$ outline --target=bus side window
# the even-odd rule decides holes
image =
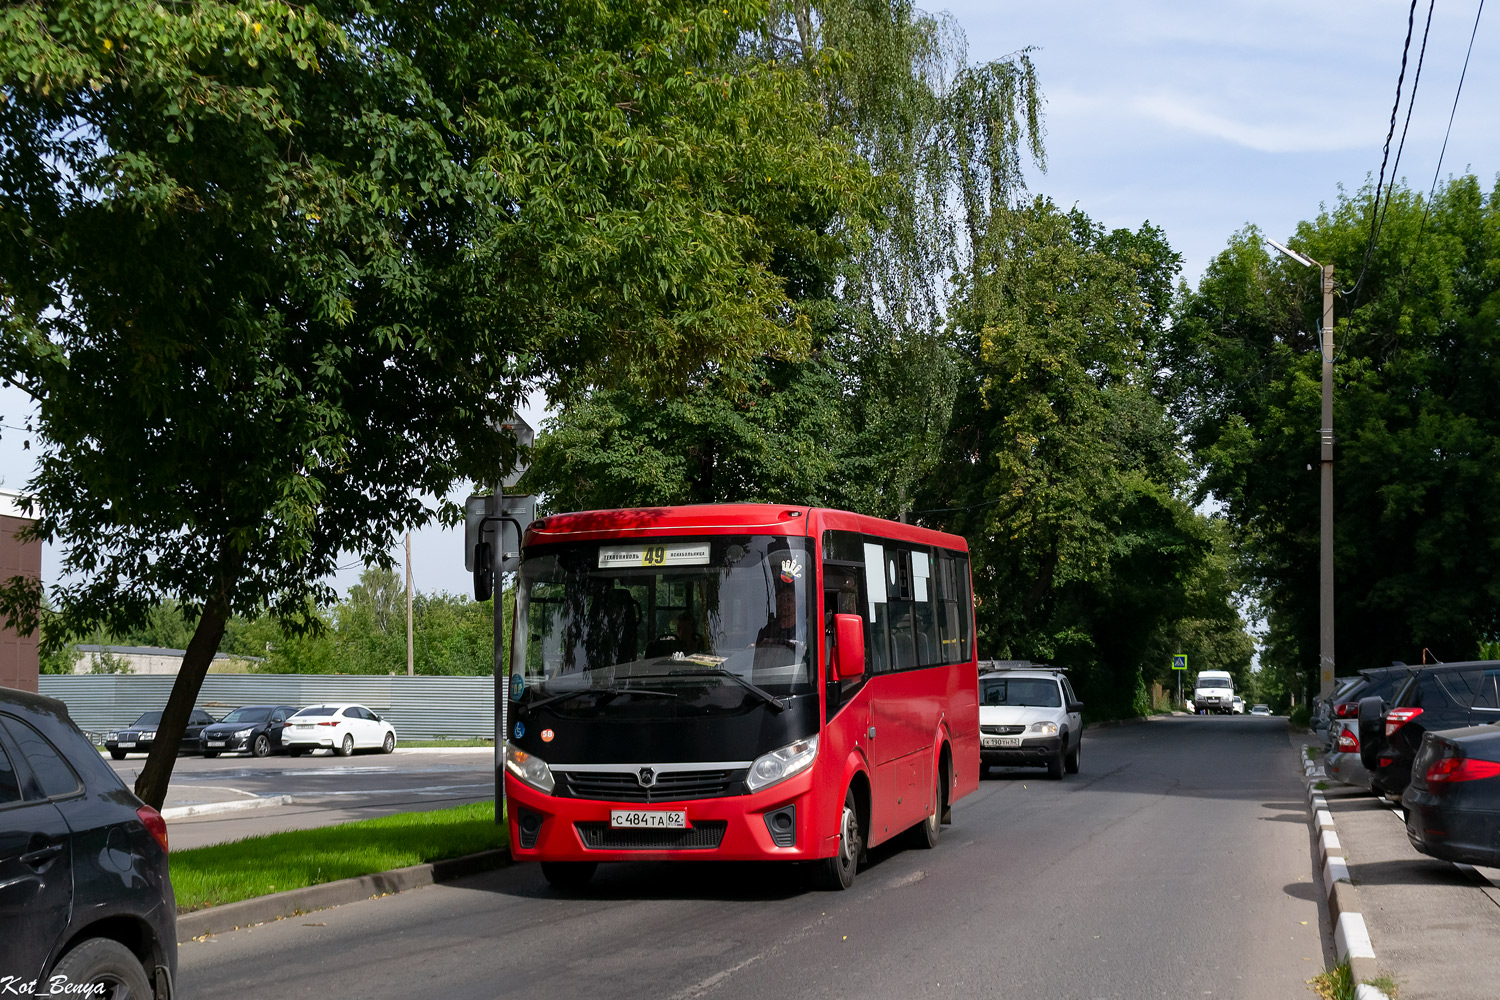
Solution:
[[[939,630],[942,648],[942,663],[961,663],[970,657],[970,630],[972,619],[972,600],[970,589],[967,556],[940,550],[938,557]]]
[[[886,563],[884,546],[866,541],[862,545],[864,555],[865,605],[862,609],[866,619],[866,672],[873,675],[889,672],[891,668],[890,647],[890,614],[888,601],[887,584],[890,571]]]

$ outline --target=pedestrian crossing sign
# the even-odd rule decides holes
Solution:
[[[1175,654],[1172,659],[1172,669],[1177,670],[1187,670],[1187,657],[1183,654]]]

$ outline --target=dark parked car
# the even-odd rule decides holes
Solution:
[[[1437,858],[1486,866],[1500,865],[1500,726],[1492,724],[1463,729],[1426,733],[1413,764],[1412,778],[1403,795],[1408,837],[1417,850]],[[1493,672],[1485,683],[1495,684]]]
[[[296,707],[284,705],[254,705],[234,709],[219,721],[202,729],[203,756],[213,758],[224,752],[245,751],[256,757],[265,757],[272,753],[283,753],[282,734],[287,718],[296,712]]]
[[[134,797],[72,721],[61,701],[0,687],[0,983],[10,982],[12,991],[47,995],[60,982],[75,996],[171,998],[177,967],[175,899],[168,872],[166,825],[158,812]]]
[[[114,759],[121,760],[129,753],[147,753],[151,750],[162,715],[161,711],[150,711],[143,714],[128,728],[108,732],[105,737],[104,745]],[[215,720],[206,712],[200,709],[193,709],[178,753],[196,753],[201,750],[201,732],[205,726],[213,724]]]
[[[1425,733],[1472,726],[1500,719],[1500,700],[1496,699],[1494,678],[1500,674],[1500,661],[1472,661],[1419,667],[1386,705],[1380,697],[1367,697],[1360,700],[1358,735],[1362,762],[1371,776],[1371,790],[1399,797],[1411,779],[1412,763]]]
[[[1344,783],[1371,790],[1371,777],[1362,762],[1358,732],[1358,710],[1360,698],[1377,697],[1388,701],[1418,668],[1396,663],[1389,667],[1367,669],[1361,672],[1359,682],[1343,691],[1342,700],[1334,702],[1330,730],[1330,739],[1324,767],[1330,776]]]

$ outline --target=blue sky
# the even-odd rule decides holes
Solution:
[[[1395,91],[1410,0],[1332,0],[1319,4],[1281,0],[1217,0],[1206,2],[1052,0],[1039,4],[963,2],[947,6],[967,35],[971,61],[996,59],[1030,45],[1046,101],[1047,173],[1028,172],[1029,188],[1067,207],[1076,205],[1107,226],[1159,225],[1184,259],[1184,277],[1194,283],[1234,231],[1251,222],[1278,240],[1337,198],[1340,184],[1354,191],[1378,170]],[[1423,192],[1431,182],[1479,0],[1446,0],[1435,9],[1411,125],[1398,173]],[[1500,135],[1495,110],[1500,86],[1500,13],[1497,8],[1481,21],[1443,167],[1444,176],[1472,170],[1490,188],[1500,167]],[[428,529],[414,535],[414,577],[419,590],[467,591],[460,533]],[[0,486],[16,489],[30,472],[30,457],[21,447],[25,402],[13,389],[0,391]],[[1427,4],[1419,4],[1404,93],[1411,91]],[[55,558],[44,556],[44,580],[55,580]],[[337,580],[342,590],[358,578],[353,566]],[[534,407],[524,414],[536,424],[542,413]]]

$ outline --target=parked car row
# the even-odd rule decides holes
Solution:
[[[1409,840],[1417,850],[1436,858],[1485,865],[1500,865],[1500,660],[1412,666],[1401,664],[1361,672],[1361,677],[1339,688],[1329,707],[1329,776],[1402,802]]]
[[[258,758],[281,752],[296,757],[322,748],[345,758],[360,749],[392,753],[398,740],[392,724],[361,704],[340,703],[314,705],[299,709],[286,705],[255,705],[239,707],[217,721],[200,709],[193,709],[181,746],[180,753],[200,753],[209,759],[225,753],[245,753]],[[123,760],[128,753],[150,753],[162,715],[161,711],[145,712],[131,727],[105,733],[104,746],[114,759]]]

